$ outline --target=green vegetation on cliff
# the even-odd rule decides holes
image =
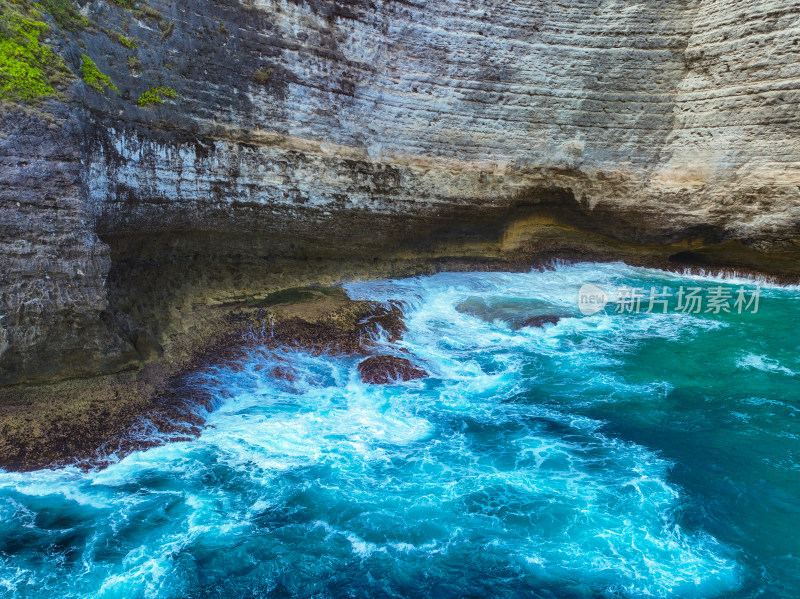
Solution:
[[[152,87],[140,95],[137,101],[138,105],[143,107],[161,104],[164,102],[164,98],[177,99],[178,95],[172,88],[156,87]]]
[[[137,75],[140,74],[142,70],[142,62],[136,57],[132,56],[127,59],[127,65],[133,74]]]
[[[260,84],[264,84],[270,81],[271,75],[271,68],[264,68],[266,69],[261,69],[254,71],[253,76],[254,81]]]
[[[107,89],[111,89],[117,92],[119,91],[110,78],[99,70],[99,69],[89,56],[83,53],[81,68],[83,79],[86,84],[100,92],[103,92]]]
[[[118,32],[108,29],[104,29],[104,33],[111,39],[117,43],[129,49],[136,49],[138,46],[138,42],[134,39],[128,37]]]
[[[0,99],[32,103],[46,96],[54,95],[59,84],[65,82],[70,76],[63,60],[48,46],[41,43],[42,36],[49,31],[49,26],[42,19],[42,14],[33,3],[27,0],[0,0]]]

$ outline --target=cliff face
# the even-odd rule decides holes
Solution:
[[[576,0],[565,4],[543,1],[249,0],[151,2],[135,11],[99,1],[82,4],[80,12],[111,31],[124,31],[131,48],[95,26],[67,34],[56,44],[76,74],[86,53],[120,90],[102,94],[76,79],[64,104],[49,102],[49,117],[4,107],[0,162],[3,213],[0,384],[116,371],[175,354],[171,344],[197,326],[191,315],[201,306],[241,300],[287,285],[334,281],[344,277],[411,273],[438,265],[488,264],[500,267],[522,266],[551,257],[623,258],[643,262],[748,267],[797,275],[800,200],[800,1],[727,2],[708,0],[689,2]],[[171,88],[178,97],[153,106],[138,106],[139,95],[153,87]]]

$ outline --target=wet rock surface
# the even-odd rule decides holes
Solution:
[[[193,335],[188,335],[185,359],[167,368],[162,361],[155,360],[140,370],[84,380],[69,380],[50,385],[12,387],[6,390],[6,401],[0,404],[0,468],[23,471],[45,467],[75,464],[83,468],[101,467],[132,452],[169,442],[190,440],[201,433],[207,413],[215,409],[208,391],[193,382],[191,375],[212,366],[222,366],[236,370],[252,351],[279,352],[289,349],[314,353],[368,355],[380,339],[391,341],[400,339],[405,330],[401,305],[350,300],[341,288],[312,287],[286,290],[270,295],[258,302],[218,308],[205,315],[206,325],[216,333],[198,346]],[[263,373],[291,385],[296,375],[290,363]],[[400,369],[398,376],[411,371]]]
[[[414,364],[409,359],[391,355],[370,356],[359,363],[358,368],[362,381],[371,384],[388,384],[400,381],[408,381],[427,377],[428,373]]]
[[[270,376],[275,379],[283,380],[291,383],[297,381],[297,375],[295,371],[290,367],[274,367],[270,372]]]
[[[458,311],[475,317],[488,322],[502,321],[508,324],[512,329],[516,330],[526,327],[542,327],[547,324],[557,324],[560,319],[569,317],[573,315],[546,302],[534,299],[510,297],[499,297],[487,299],[476,297],[470,297],[455,306]]]
[[[528,327],[541,328],[548,324],[557,324],[561,319],[567,316],[556,314],[541,314],[527,317],[522,320],[518,323],[515,323],[515,328],[523,328]]]
[[[361,353],[374,345],[379,336],[385,336],[390,342],[400,338],[405,330],[402,318],[402,311],[398,305],[385,306],[371,302],[352,302],[352,304],[335,312],[318,322],[310,322],[299,317],[290,318],[279,323],[267,333],[262,333],[261,338],[268,347],[287,347],[305,350],[315,354],[327,353],[336,354],[348,354]]]

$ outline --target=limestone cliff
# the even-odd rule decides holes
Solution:
[[[290,285],[332,282],[347,277],[411,273],[437,267],[524,267],[546,258],[622,258],[641,263],[751,268],[797,277],[800,235],[800,0],[763,1],[551,0],[332,0],[153,0],[137,3],[82,1],[76,5],[90,25],[59,33],[54,23],[50,40],[76,75],[62,101],[50,100],[33,111],[4,104],[0,145],[0,246],[0,384],[49,381],[136,368],[155,359],[180,362],[178,344],[201,335],[195,314],[204,306],[238,301]],[[94,89],[79,78],[87,55],[120,91]]]

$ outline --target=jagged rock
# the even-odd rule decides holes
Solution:
[[[536,327],[542,327],[546,324],[556,324],[566,316],[555,314],[542,314],[528,317],[522,320],[515,328]]]
[[[390,355],[368,357],[357,365],[363,382],[373,384],[389,384],[393,382],[414,380],[427,377],[428,373],[415,365],[408,359]]]
[[[289,367],[283,366],[276,366],[271,369],[270,374],[273,378],[285,381],[291,383],[297,381],[297,374],[295,370]]]
[[[400,307],[394,303],[387,306],[372,302],[352,302],[348,305],[319,320],[309,320],[299,317],[288,318],[278,323],[268,336],[263,337],[263,342],[270,347],[288,347],[306,350],[317,355],[322,353],[345,354],[362,353],[373,345],[383,332],[390,341],[398,340],[405,330]]]

